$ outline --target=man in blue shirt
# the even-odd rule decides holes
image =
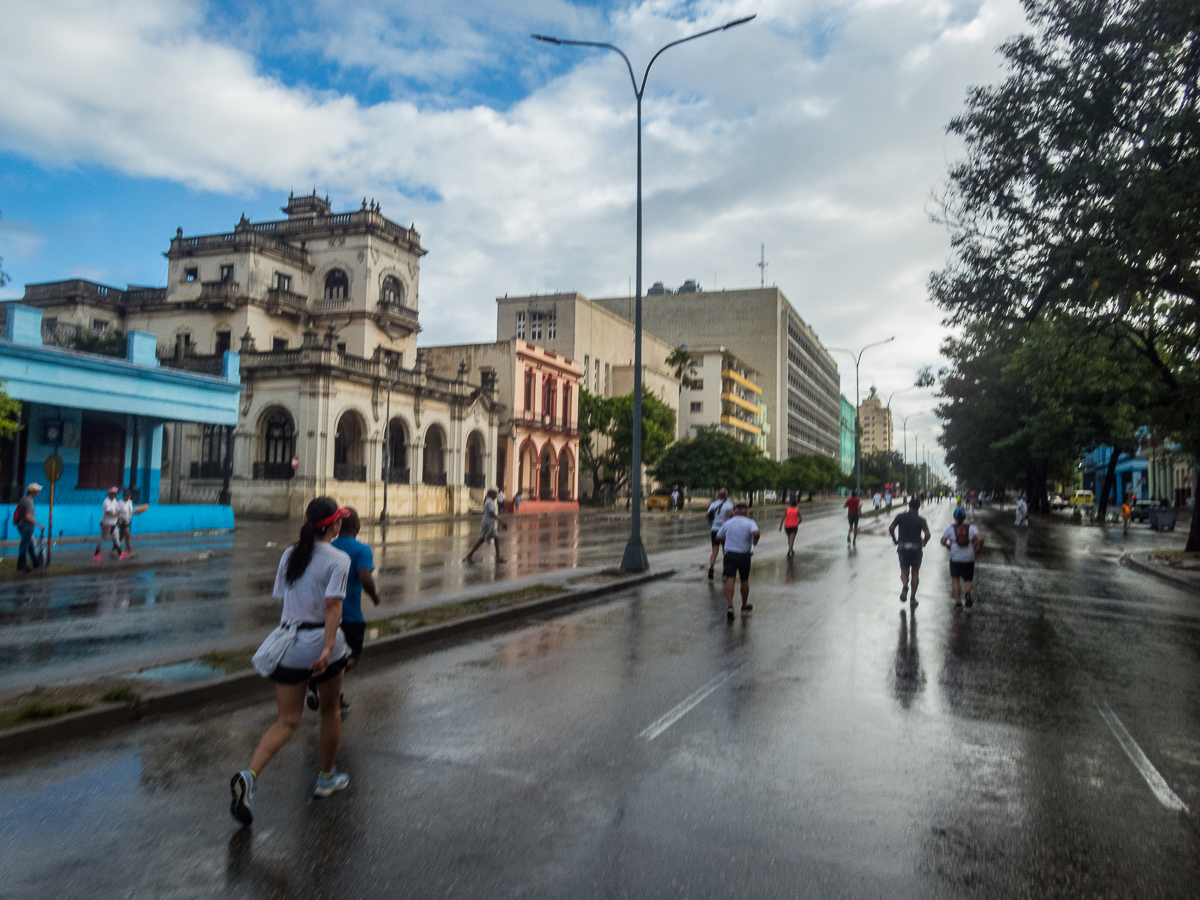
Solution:
[[[341,629],[352,652],[346,666],[347,671],[355,666],[363,648],[365,633],[365,621],[361,607],[361,598],[364,591],[370,596],[374,605],[378,606],[380,601],[373,575],[373,553],[370,546],[357,540],[361,525],[359,516],[354,508],[349,508],[349,515],[343,518],[340,536],[331,543],[333,547],[347,554],[351,561],[345,596],[342,603]],[[314,688],[310,685],[307,698],[308,707],[315,710],[319,708],[319,698]],[[343,696],[341,700],[341,712],[343,720],[348,713],[350,705]]]

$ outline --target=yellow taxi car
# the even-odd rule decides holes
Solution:
[[[665,509],[670,509],[671,505],[671,499],[669,493],[661,492],[657,492],[648,496],[646,510]]]
[[[1087,490],[1078,490],[1072,497],[1070,501],[1070,506],[1089,506],[1094,504],[1094,492]]]

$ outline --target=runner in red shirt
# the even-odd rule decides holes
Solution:
[[[785,510],[780,523],[780,530],[786,530],[788,544],[787,559],[792,559],[794,555],[794,542],[798,527],[802,519],[798,509],[798,499],[793,498]]]
[[[847,542],[851,544],[852,540],[856,544],[860,516],[861,504],[857,491],[853,491],[849,499],[845,502],[844,506],[848,511],[848,519],[849,527],[847,537]]]

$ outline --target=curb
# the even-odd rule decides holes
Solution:
[[[233,550],[221,548],[217,550],[207,551],[155,561],[122,561],[118,562],[106,561],[99,565],[78,565],[76,569],[71,571],[55,571],[53,561],[48,569],[22,576],[16,573],[0,575],[0,585],[19,583],[35,583],[42,580],[66,578],[121,571],[142,571],[154,569],[174,568],[233,556]]]
[[[1151,564],[1147,560],[1138,559],[1132,554],[1125,554],[1120,560],[1121,564],[1129,568],[1142,573],[1151,575],[1176,586],[1195,592],[1200,592],[1200,581],[1190,579],[1176,575]]]
[[[118,726],[134,723],[150,716],[185,711],[208,703],[269,696],[272,691],[271,682],[251,669],[205,682],[145,697],[134,704],[108,704],[0,731],[0,757],[42,747],[65,740],[90,736]],[[673,576],[676,569],[653,571],[584,589],[570,591],[500,610],[488,612],[379,639],[364,646],[361,660],[388,661],[443,643],[535,616],[553,612],[632,587]]]

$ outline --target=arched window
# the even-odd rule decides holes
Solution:
[[[572,499],[573,476],[574,470],[572,455],[565,446],[558,457],[558,486],[557,499],[561,501],[568,501]]]
[[[255,464],[255,478],[276,480],[293,478],[294,472],[290,463],[295,453],[295,428],[291,417],[285,409],[277,408],[269,411],[263,418],[260,439],[263,450],[262,461]]]
[[[387,276],[383,282],[381,292],[381,304],[390,307],[402,307],[404,304],[404,291],[401,283],[395,276]]]
[[[340,269],[334,269],[327,274],[325,281],[324,298],[328,300],[335,299],[346,299],[349,293],[348,284],[348,278],[345,272]]]
[[[398,418],[393,418],[388,431],[387,446],[384,462],[387,473],[387,482],[394,484],[409,484],[410,476],[408,461],[408,449],[405,430],[402,420]]]
[[[553,492],[554,484],[553,477],[556,458],[549,443],[543,447],[540,457],[540,464],[538,494],[538,499],[544,501],[551,501],[555,499]]]
[[[339,480],[362,482],[366,480],[366,469],[362,459],[362,445],[364,429],[360,418],[355,412],[349,411],[341,416],[336,429],[334,445],[334,478]]]
[[[445,467],[445,438],[442,429],[436,425],[430,427],[426,432],[423,456],[423,468],[422,481],[428,485],[445,485],[447,481],[447,475]]]
[[[477,488],[484,488],[486,476],[485,467],[485,443],[479,432],[472,432],[467,440],[466,467],[465,478],[467,486]]]

